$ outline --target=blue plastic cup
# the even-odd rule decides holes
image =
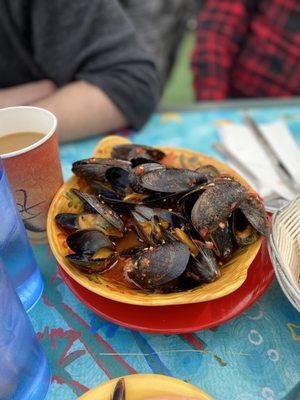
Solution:
[[[40,344],[37,339],[28,316],[23,307],[14,289],[3,264],[0,259],[0,359],[0,400],[43,400],[47,394],[51,380],[51,373],[49,365]]]
[[[1,223],[0,230],[0,256],[5,264],[14,287],[26,311],[29,311],[36,303],[42,294],[43,288],[43,282],[31,247],[29,243],[27,235],[8,182],[2,163],[0,158],[0,219]]]

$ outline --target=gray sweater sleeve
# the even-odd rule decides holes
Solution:
[[[75,80],[84,80],[98,86],[102,89],[122,112],[133,128],[140,128],[154,110],[159,97],[159,85],[154,65],[152,61],[143,49],[141,44],[135,34],[134,29],[116,0],[31,0],[31,39],[34,58],[46,77],[53,80],[57,85],[61,86]]]

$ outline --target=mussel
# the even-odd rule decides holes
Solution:
[[[115,146],[112,152],[112,158],[126,160],[130,161],[138,159],[142,160],[143,162],[146,160],[154,160],[158,161],[162,159],[165,155],[165,153],[158,149],[144,145],[126,144],[122,145]]]
[[[95,229],[99,230],[103,233],[108,236],[117,237],[122,237],[123,233],[114,226],[109,223],[107,219],[103,218],[100,214],[83,212],[79,214],[69,213],[64,213],[56,215],[55,219],[58,226],[68,232],[72,232],[81,229]]]
[[[200,283],[209,283],[217,279],[220,275],[220,270],[217,263],[215,256],[212,250],[208,249],[203,245],[200,245],[198,254],[195,258],[192,254],[186,271],[186,276]]]
[[[231,178],[223,178],[208,184],[206,189],[199,197],[192,209],[191,214],[191,219],[194,226],[203,238],[208,232],[212,232],[215,230],[229,218],[235,208],[238,207],[241,202],[247,198],[248,190],[243,185]]]
[[[115,386],[113,394],[111,398],[113,400],[125,400],[126,398],[126,393],[125,382],[124,378],[122,378],[118,380],[116,386]]]
[[[169,169],[156,169],[152,171],[142,174],[139,178],[138,182],[141,187],[150,191],[162,193],[178,193],[190,190],[197,184],[207,182],[206,178],[200,173],[193,171],[185,169],[167,168]]]
[[[115,167],[116,168],[121,168],[125,170],[131,169],[131,163],[128,161],[111,159],[94,158],[84,159],[76,162],[72,164],[72,172],[76,175],[80,177],[84,178],[89,182],[94,180],[99,181],[105,180],[105,175],[108,169]]]
[[[220,173],[218,169],[212,165],[210,164],[206,164],[196,169],[195,171],[200,173],[208,180],[206,181],[210,181],[214,178],[220,175]]]
[[[137,255],[127,260],[124,270],[127,278],[145,289],[152,290],[158,290],[166,284],[182,275],[185,270],[189,260],[190,254],[188,246],[178,241],[167,242],[167,243],[147,248]]]
[[[117,264],[117,271],[121,268],[126,279],[142,290],[166,293],[190,289],[200,285],[212,282],[220,276],[220,265],[229,260],[237,248],[251,244],[261,235],[268,236],[269,228],[268,219],[262,202],[256,194],[250,193],[246,187],[229,175],[222,174],[212,165],[203,165],[195,170],[169,167],[161,163],[165,155],[161,150],[146,146],[128,144],[114,147],[110,159],[92,158],[78,161],[73,164],[73,172],[86,182],[87,190],[71,189],[73,193],[81,200],[84,209],[79,213],[66,213],[58,214],[55,219],[58,227],[67,235],[66,242],[69,248],[68,261],[85,273],[90,274],[102,274]]]
[[[79,230],[69,235],[66,240],[69,247],[72,250],[77,254],[93,255],[99,250],[106,247],[111,247],[112,245],[111,241],[103,234],[99,230],[89,229],[82,229],[84,230]]]
[[[122,220],[117,213],[106,204],[102,201],[99,201],[96,196],[92,195],[82,192],[77,189],[72,189],[73,193],[83,202],[84,208],[86,211],[98,213],[112,225],[122,232],[124,231],[124,224]]]

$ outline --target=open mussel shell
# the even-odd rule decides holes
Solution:
[[[136,176],[132,170],[126,170],[122,168],[118,167],[114,167],[108,169],[105,174],[105,177],[115,192],[116,192],[120,195],[125,196],[128,192],[129,190],[132,191],[131,187],[133,186],[136,180]]]
[[[96,196],[92,195],[82,192],[77,189],[72,189],[72,191],[83,203],[85,210],[91,212],[98,213],[112,225],[120,231],[123,232],[125,228],[122,220],[117,213],[106,204],[102,201],[99,201]]]
[[[125,382],[124,378],[122,378],[118,380],[116,385],[114,389],[113,396],[112,394],[111,400],[126,400],[126,391]]]
[[[165,153],[161,150],[143,145],[128,144],[119,145],[114,147],[111,155],[113,159],[114,158],[131,161],[133,159],[141,158],[146,159],[154,160],[158,161],[165,157]]]
[[[166,168],[166,166],[162,164],[150,162],[148,163],[139,165],[134,168],[134,172],[137,177],[141,176],[146,173],[151,172],[155,170],[161,169],[165,170]]]
[[[238,209],[233,212],[232,219],[232,229],[234,237],[238,245],[242,247],[245,246],[249,245],[253,243],[258,239],[259,235],[258,233],[250,223],[240,209]]]
[[[151,220],[154,216],[157,216],[160,222],[164,221],[168,223],[167,227],[172,225],[172,215],[170,211],[166,209],[158,208],[151,208],[146,206],[140,205],[138,205],[134,207],[134,211],[143,217],[147,220]]]
[[[178,241],[164,243],[165,244],[147,248],[136,256],[128,259],[124,269],[126,277],[145,289],[152,290],[159,290],[160,287],[180,276],[185,270],[189,260],[190,254],[188,246]]]
[[[164,193],[178,193],[190,190],[197,184],[206,182],[206,179],[200,174],[192,170],[172,168],[166,169],[157,169],[146,173],[140,176],[138,180],[139,185],[145,189],[155,192]]]
[[[220,222],[225,221],[231,215],[233,210],[247,197],[248,193],[247,189],[240,183],[232,179],[219,179],[219,181],[215,181],[212,183],[208,184],[206,189],[200,196],[194,205],[191,212],[191,219],[194,226],[201,235],[205,236],[208,231],[211,232],[217,229]]]
[[[76,231],[76,230],[80,229],[80,227],[78,223],[78,214],[72,213],[60,213],[55,216],[55,220],[57,225],[62,229],[68,232]]]
[[[199,252],[196,257],[191,255],[186,271],[186,276],[193,280],[194,280],[200,283],[209,283],[217,279],[220,275],[220,270],[218,266],[214,252],[212,250],[208,249],[202,244],[199,248]]]
[[[67,238],[66,241],[70,249],[74,251],[76,254],[93,255],[102,248],[111,247],[112,245],[111,241],[102,233],[98,230],[90,229],[83,229],[70,234]]]
[[[110,224],[107,220],[108,219],[103,218],[100,214],[96,214],[82,213],[83,214],[79,214],[77,218],[80,229],[97,229],[107,236],[116,237],[122,237],[123,233],[114,226]]]
[[[199,186],[199,187],[180,195],[177,201],[177,206],[180,212],[182,212],[187,219],[190,220],[191,218],[191,213],[194,206],[196,202],[204,191],[206,189],[202,186]]]
[[[159,243],[163,240],[164,234],[164,230],[172,226],[172,215],[168,210],[156,208],[151,208],[144,206],[136,206],[131,212],[136,230],[142,240],[151,245]]]
[[[94,273],[102,273],[114,267],[118,260],[116,254],[111,252],[109,256],[101,258],[93,258],[90,256],[83,254],[71,254],[66,256],[69,262],[70,262],[84,272],[89,274]]]
[[[81,229],[95,229],[99,230],[103,233],[108,236],[117,237],[122,237],[123,233],[110,224],[108,221],[99,214],[93,213],[82,213],[78,214],[68,213],[61,213],[56,216],[55,219],[58,226],[68,232],[72,232]]]
[[[209,181],[221,174],[220,173],[219,170],[214,166],[210,164],[206,164],[196,169],[195,171],[199,173],[203,174],[204,177]]]
[[[117,167],[125,169],[131,169],[131,165],[130,162],[122,160],[111,159],[93,158],[88,158],[90,159],[85,159],[74,162],[72,166],[72,172],[76,175],[80,177],[84,178],[89,182],[93,180],[100,180],[100,181],[105,179],[105,175],[108,169],[113,167]]]
[[[268,237],[270,233],[270,229],[268,219],[263,203],[256,194],[250,194],[239,206],[240,210],[241,210],[247,219],[250,223],[255,229],[257,231],[264,236]]]
[[[230,224],[226,220],[225,222],[221,222],[216,230],[208,234],[208,238],[214,245],[213,249],[218,257],[225,259],[229,258],[232,254],[234,249],[234,244],[233,235]]]

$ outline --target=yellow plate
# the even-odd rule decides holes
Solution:
[[[143,374],[125,376],[126,400],[143,400],[154,397],[163,396],[175,396],[190,397],[201,400],[213,400],[212,397],[201,390],[183,381],[165,376],[161,375]],[[118,378],[102,384],[86,393],[77,400],[94,400],[98,399],[105,400],[111,400],[114,389],[119,378]]]
[[[103,276],[92,277],[83,273],[64,258],[68,253],[65,236],[55,224],[55,217],[58,213],[67,212],[79,212],[78,201],[74,201],[75,196],[70,198],[69,193],[72,188],[86,189],[86,183],[81,179],[73,176],[63,185],[56,195],[51,205],[48,215],[47,227],[50,246],[58,263],[74,280],[87,289],[106,298],[125,303],[146,306],[154,306],[188,304],[213,300],[227,295],[238,289],[246,279],[248,269],[260,249],[262,240],[261,238],[251,245],[238,250],[233,257],[221,270],[221,277],[214,282],[183,292],[163,294],[146,293],[140,290],[131,289],[110,281]],[[197,152],[184,149],[163,147],[162,149],[166,154],[163,162],[170,166],[194,169],[204,164],[212,164],[222,172],[232,175],[251,190],[247,182],[228,166],[212,158]],[[116,136],[108,136],[99,142],[94,152],[94,156],[106,158],[110,156],[112,147],[124,143],[130,143],[127,139]]]

